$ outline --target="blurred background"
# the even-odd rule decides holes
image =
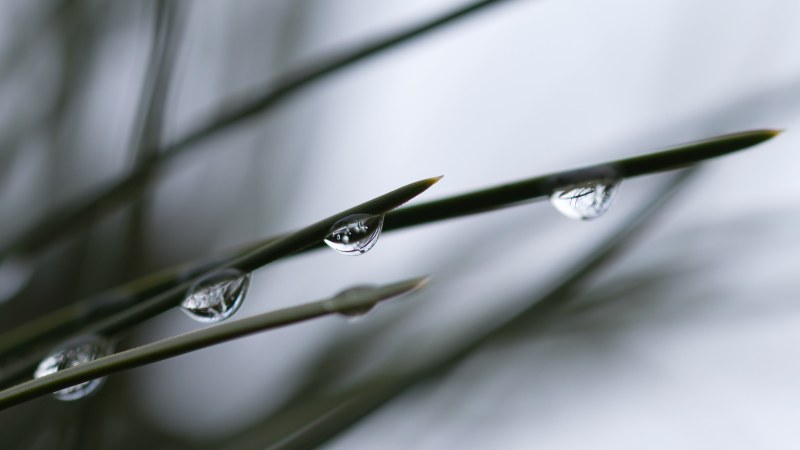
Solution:
[[[0,448],[278,448],[329,420],[347,416],[349,404],[336,395],[355,391],[369,397],[387,374],[409,373],[411,379],[357,418],[329,425],[331,432],[315,444],[330,449],[552,448],[798,448],[800,408],[800,304],[799,164],[800,124],[800,3],[787,0],[730,1],[509,0],[496,2],[319,79],[260,113],[199,141],[165,163],[137,200],[106,211],[33,254],[5,258],[0,269],[0,333],[66,304],[153,271],[306,225],[418,179],[444,174],[445,178],[415,201],[420,202],[532,176],[638,154],[710,136],[754,128],[786,128],[786,133],[753,149],[706,163],[635,241],[568,293],[571,307],[530,324],[515,323],[474,349],[462,349],[486,330],[533,303],[656,196],[669,174],[625,180],[613,209],[595,222],[571,222],[544,201],[385,234],[370,253],[351,259],[325,249],[280,261],[255,272],[239,318],[325,297],[352,286],[430,274],[435,279],[422,293],[385,305],[356,323],[329,317],[230,342],[110,377],[98,395],[73,403],[43,397],[0,413]],[[257,98],[281,76],[475,3],[470,1],[269,0],[249,1],[2,0],[0,7],[0,241],[8,242],[53,209],[85,198],[154,156],[147,150],[175,143],[220,112]],[[119,344],[120,350],[202,327],[175,309],[132,329]]]

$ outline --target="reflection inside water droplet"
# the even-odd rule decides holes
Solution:
[[[64,342],[41,361],[34,374],[34,378],[38,378],[106,356],[112,352],[112,346],[103,338],[96,336],[84,336]],[[57,391],[53,395],[57,400],[69,401],[83,398],[97,391],[104,382],[106,377],[91,380]]]
[[[197,280],[189,290],[181,305],[181,309],[193,319],[199,322],[220,322],[233,315],[241,306],[250,284],[250,273],[244,274],[240,271],[235,269],[227,269],[209,274]]]
[[[226,269],[221,271],[211,273],[197,280],[189,290],[186,297],[181,304],[181,309],[196,321],[209,323],[222,321],[234,314],[240,307],[243,302],[249,285],[250,273],[244,274],[236,269]]]
[[[601,216],[609,209],[615,198],[621,182],[614,179],[595,181],[566,186],[554,191],[550,198],[551,202],[556,209],[567,217],[580,220],[590,220]]]
[[[324,240],[326,244],[338,252],[347,255],[357,255],[362,254],[368,251],[374,246],[378,239],[382,230],[384,215],[374,216],[363,214],[354,214],[346,217],[336,222],[332,227],[329,233]]]
[[[21,290],[27,286],[33,275],[34,267],[32,263],[26,258],[8,257],[0,263],[0,304],[15,297]]]

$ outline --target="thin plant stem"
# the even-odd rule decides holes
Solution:
[[[412,183],[322,220],[297,231],[265,243],[238,255],[234,258],[216,262],[205,267],[202,272],[198,272],[179,280],[157,294],[84,326],[81,330],[81,334],[113,335],[177,306],[184,297],[187,291],[199,278],[208,273],[233,268],[245,273],[251,272],[278,259],[296,253],[322,241],[336,221],[353,214],[382,215],[422,193],[442,178],[434,177]],[[6,386],[31,373],[32,369],[39,357],[36,353],[31,353],[22,359],[4,368],[0,377],[0,386]]]
[[[665,171],[696,163],[750,147],[776,136],[779,132],[775,130],[755,130],[721,136],[678,146],[663,151],[550,174],[401,208],[388,212],[384,224],[385,232],[422,224],[473,214],[547,198],[554,189],[570,184],[611,177],[632,177]],[[0,340],[0,357],[6,357],[49,339],[61,337],[99,319],[135,305],[168,289],[188,277],[194,277],[223,262],[231,260],[282,238],[278,236],[255,242],[227,254],[214,256],[199,262],[169,268],[52,312],[6,333]],[[319,248],[322,244],[319,240],[304,250]]]
[[[228,442],[218,442],[215,448],[237,449],[257,443],[260,448],[279,449],[294,449],[313,448],[342,433],[380,407],[413,387],[442,375],[479,349],[523,323],[526,329],[545,326],[575,298],[574,294],[590,276],[595,274],[626,249],[645,229],[688,181],[695,170],[689,169],[675,175],[652,200],[633,213],[629,220],[572,267],[552,282],[551,286],[540,295],[530,298],[524,298],[517,310],[508,309],[460,341],[457,346],[421,363],[397,357],[386,367],[364,380],[354,382],[351,386],[315,399],[303,399],[303,388],[298,389],[299,397],[286,402],[288,409],[279,413],[272,419]],[[324,388],[316,386],[315,392],[325,392]]]
[[[104,357],[20,384],[0,392],[0,410],[33,398],[116,372],[152,363],[252,334],[266,331],[332,314],[347,315],[349,311],[369,309],[379,302],[401,295],[420,288],[429,281],[427,276],[403,281],[371,289],[360,290],[353,294],[345,296],[336,296],[326,299],[287,308],[205,328],[165,339]]]

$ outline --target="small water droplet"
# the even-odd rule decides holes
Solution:
[[[359,297],[368,291],[372,291],[376,289],[374,286],[366,285],[353,287],[342,291],[329,300],[330,310],[336,310],[338,314],[348,318],[351,321],[355,321],[361,319],[374,309],[376,305],[375,303],[357,307],[346,309],[337,308],[336,305],[343,302],[347,302],[354,297]]]
[[[601,216],[607,211],[613,202],[619,189],[620,181],[615,179],[607,179],[595,181],[566,186],[555,190],[550,197],[551,202],[556,209],[567,217],[580,220],[590,220]]]
[[[249,285],[250,273],[244,274],[239,270],[231,268],[209,274],[198,279],[188,291],[186,298],[181,302],[181,309],[196,321],[208,323],[222,321],[233,315],[239,308],[243,302]]]
[[[38,378],[97,359],[110,354],[114,348],[107,341],[100,337],[93,335],[76,338],[65,342],[54,350],[41,361],[34,374],[34,378]],[[57,391],[53,393],[54,398],[64,401],[69,401],[83,398],[97,391],[104,382],[106,377],[91,380]]]
[[[10,300],[22,291],[27,286],[31,279],[34,271],[34,266],[28,259],[15,257],[11,256],[0,262],[0,303]]]
[[[376,243],[382,230],[384,215],[373,216],[365,214],[355,214],[346,217],[336,222],[332,227],[329,233],[324,240],[326,244],[338,252],[347,255],[356,255],[363,254],[370,250]]]

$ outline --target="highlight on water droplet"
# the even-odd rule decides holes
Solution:
[[[332,227],[330,231],[323,241],[337,252],[348,255],[358,255],[363,254],[373,248],[379,237],[383,226],[384,215],[354,214],[338,220]]]
[[[198,279],[187,292],[187,296],[181,303],[181,309],[194,320],[206,323],[220,322],[232,316],[240,307],[246,295],[250,280],[250,274],[242,272],[236,269],[231,268],[208,274]]]
[[[38,378],[100,358],[108,355],[113,351],[113,347],[104,338],[94,335],[88,335],[69,340],[60,345],[41,361],[34,373],[34,378]],[[91,380],[57,391],[52,394],[54,398],[64,401],[69,401],[81,399],[97,391],[104,382],[106,377],[102,377]]]
[[[617,179],[604,179],[565,186],[555,190],[550,197],[550,201],[557,210],[567,217],[579,220],[590,220],[601,216],[607,211],[613,202],[619,189],[621,181]]]
[[[12,256],[5,259],[0,262],[0,304],[12,299],[26,287],[32,278],[34,267],[30,260],[26,258]]]

